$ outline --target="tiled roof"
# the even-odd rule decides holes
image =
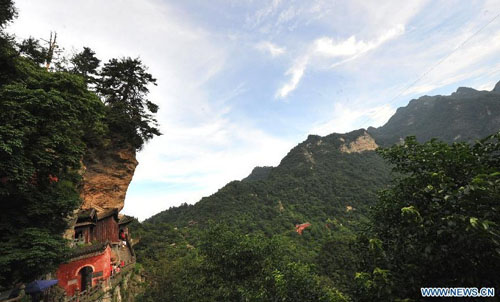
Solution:
[[[118,209],[114,208],[115,209],[106,209],[106,210],[102,212],[98,212],[97,215],[98,220],[114,215],[118,216]]]
[[[91,219],[95,216],[96,212],[96,210],[92,208],[88,209],[80,210],[78,213],[78,219]]]
[[[127,224],[133,221],[134,219],[134,217],[123,215],[125,216],[121,217],[118,223],[121,224]]]
[[[97,243],[87,246],[79,247],[74,249],[70,255],[70,259],[79,258],[90,254],[99,253],[99,254],[103,252],[109,244],[109,242],[104,242],[106,243]]]

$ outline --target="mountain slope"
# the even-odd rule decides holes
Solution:
[[[211,196],[203,198],[194,205],[185,205],[167,210],[148,219],[147,223],[170,223],[181,226],[197,223],[204,225],[208,220],[222,221],[246,232],[261,230],[269,234],[293,229],[295,223],[312,222],[314,227],[327,225],[332,221],[347,223],[354,221],[357,216],[363,215],[376,198],[376,192],[388,184],[390,179],[390,168],[374,150],[379,146],[388,146],[410,135],[416,135],[419,140],[424,141],[434,137],[448,142],[479,139],[500,130],[500,88],[490,92],[461,87],[450,96],[425,96],[411,102],[405,107],[399,109],[384,126],[377,128],[361,129],[345,134],[333,134],[323,137],[311,135],[288,153],[277,167],[256,168],[245,180],[231,182]]]
[[[307,221],[324,224],[328,219],[349,217],[366,209],[376,198],[376,191],[389,182],[389,168],[375,152],[376,144],[364,130],[358,130],[348,134],[334,134],[324,137],[312,136],[294,148],[284,157],[279,166],[270,170],[264,179],[258,180],[233,181],[225,186],[216,193],[203,199],[195,205],[186,205],[168,210],[154,216],[147,221],[151,223],[167,222],[182,226],[195,222],[203,224],[210,220],[226,222],[246,232],[261,230],[267,233],[275,233],[293,229],[294,225]],[[368,147],[357,144],[360,137],[371,142]]]
[[[420,142],[428,141],[432,138],[437,138],[446,142],[465,141],[470,142],[498,131],[500,123],[500,81],[493,91],[478,91],[471,88],[461,87],[449,96],[425,96],[410,101],[406,107],[399,108],[386,124],[378,128],[369,127],[368,131],[381,146],[389,146],[400,141],[406,136],[415,135]]]

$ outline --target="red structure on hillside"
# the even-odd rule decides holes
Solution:
[[[77,220],[74,229],[74,239],[73,243],[74,249],[68,262],[60,265],[56,273],[59,284],[66,292],[67,296],[73,296],[75,293],[85,291],[98,284],[99,282],[108,280],[112,273],[113,266],[118,267],[135,261],[135,256],[129,240],[127,225],[134,219],[126,216],[119,217],[118,213],[118,209],[96,209],[92,208],[79,211]]]
[[[302,224],[297,224],[295,225],[296,231],[300,235],[302,235],[303,230],[308,227],[312,225],[309,223],[304,223]]]
[[[99,244],[75,250],[69,262],[61,265],[57,271],[56,274],[59,286],[65,289],[67,296],[73,296],[76,291],[84,291],[98,284],[99,281],[108,279],[111,275],[111,246],[108,242],[104,244]]]
[[[119,240],[118,233],[119,235],[119,225],[118,210],[114,209],[106,210],[99,213],[93,208],[86,210],[79,211],[77,222],[75,226],[75,240],[78,242],[88,243],[97,241],[98,242],[118,242]]]

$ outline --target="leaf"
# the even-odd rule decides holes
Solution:
[[[469,220],[469,221],[472,227],[473,226],[475,228],[477,228],[478,224],[478,218],[474,217],[471,217]]]

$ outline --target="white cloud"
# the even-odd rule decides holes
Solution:
[[[291,142],[274,137],[244,121],[231,119],[231,102],[245,91],[245,85],[241,84],[233,89],[219,89],[214,91],[207,83],[223,71],[229,56],[226,41],[198,26],[180,11],[161,1],[153,0],[138,2],[132,0],[92,1],[67,2],[56,0],[49,0],[39,3],[26,0],[17,0],[20,16],[10,30],[22,37],[30,36],[43,37],[52,30],[57,30],[60,43],[67,48],[91,46],[104,61],[111,57],[140,55],[144,63],[150,67],[150,71],[158,80],[158,86],[151,88],[150,99],[161,106],[157,117],[164,135],[153,139],[138,155],[139,164],[127,195],[124,212],[144,219],[150,215],[183,202],[194,203],[207,194],[213,193],[229,181],[245,177],[254,166],[277,164],[291,147]],[[150,184],[159,184],[158,196],[144,192],[144,186],[150,188]],[[165,190],[164,187],[182,187],[182,190]],[[272,48],[275,53],[282,49]],[[59,18],[48,18],[55,15]]]
[[[280,98],[284,98],[291,92],[296,89],[296,88],[303,76],[307,65],[309,60],[309,56],[305,56],[298,59],[294,64],[284,75],[290,75],[290,81],[281,87],[276,94],[276,97]]]
[[[246,22],[250,24],[254,27],[260,25],[263,21],[266,18],[275,14],[282,1],[283,0],[272,0],[272,2],[271,3],[256,11],[256,12],[252,17],[248,17]]]
[[[339,2],[327,0],[293,1],[228,1],[217,1],[215,9],[192,13],[192,9],[200,1],[126,0],[76,0],[72,1],[52,0],[38,1],[16,0],[21,15],[11,28],[22,36],[46,37],[51,30],[57,30],[60,43],[68,48],[91,46],[103,60],[120,56],[140,56],[160,85],[151,89],[151,100],[161,105],[158,117],[164,135],[151,141],[138,156],[140,163],[128,194],[125,211],[142,218],[181,202],[195,203],[201,197],[212,193],[229,181],[246,176],[255,165],[275,165],[297,141],[290,138],[306,135],[305,128],[322,135],[383,124],[394,111],[392,104],[384,105],[404,87],[421,75],[500,11],[500,2],[493,0],[468,10],[446,2],[388,0],[383,2],[358,0]],[[500,34],[497,20],[412,87],[408,94],[423,93],[458,82],[470,84],[474,87],[492,87],[500,73]],[[308,100],[291,104],[273,103],[262,95],[280,99],[290,96],[301,84]],[[261,130],[261,126],[252,123],[256,109],[278,121],[275,129]],[[346,102],[337,104],[330,111],[322,110],[333,96]],[[280,58],[271,64],[258,57],[254,47],[271,57]],[[286,77],[278,88],[272,76],[280,73]],[[269,133],[274,131],[289,135],[288,140]],[[320,80],[314,76],[313,71],[321,71],[325,77]],[[149,184],[157,184],[159,189],[144,190]],[[305,87],[305,75],[314,88]],[[400,38],[388,48],[386,42]],[[286,65],[275,68],[284,61]]]
[[[362,128],[366,128],[369,126],[377,127],[382,125],[387,122],[390,117],[395,113],[395,109],[388,105],[377,106],[370,108],[353,108],[341,103],[335,103],[332,115],[329,121],[315,125],[310,131],[310,133],[324,136],[335,132],[338,133],[343,133]]]
[[[459,45],[461,48],[437,49],[429,49],[427,56],[420,61],[421,69],[420,67],[421,76],[415,80],[413,85],[407,89],[403,91],[403,95],[413,95],[426,93],[445,86],[467,80],[482,79],[482,84],[486,81],[491,82],[497,80],[500,73],[500,63],[496,58],[500,50],[500,30],[493,28],[492,30],[473,36],[473,30],[477,30],[478,24],[474,22],[474,24],[469,24],[467,29],[461,35],[447,38],[443,36],[443,42],[447,45]],[[467,39],[467,43],[463,44]]]
[[[306,69],[308,64],[313,58],[322,57],[329,59],[334,59],[340,57],[344,58],[340,61],[337,61],[330,66],[333,67],[348,61],[352,60],[369,51],[380,47],[382,44],[403,34],[405,29],[403,25],[399,24],[385,32],[375,39],[368,41],[358,40],[354,35],[343,41],[337,42],[330,38],[324,37],[316,39],[308,49],[305,54],[300,57],[296,60],[291,68],[284,74],[290,76],[289,82],[283,84],[276,94],[276,98],[286,98],[292,91],[296,89]]]
[[[343,41],[337,42],[330,38],[324,37],[317,39],[314,43],[314,51],[316,54],[331,58],[351,56],[356,56],[376,48],[383,44],[386,41],[396,38],[404,33],[405,29],[403,25],[400,24],[384,33],[375,40],[369,41],[357,40],[354,35]]]
[[[268,41],[260,41],[256,46],[257,49],[263,52],[268,52],[273,57],[275,57],[284,54],[286,50],[284,47],[280,47]]]
[[[474,87],[473,88],[477,89],[475,90],[484,91],[489,91],[493,90],[493,89],[498,82],[498,80],[494,80],[486,83],[482,83]]]
[[[176,129],[176,133],[155,138],[145,150],[139,154],[138,159],[140,163],[134,176],[134,183],[139,184],[154,183],[183,188],[182,190],[166,190],[157,192],[150,197],[148,192],[137,191],[133,189],[128,196],[124,212],[137,216],[142,219],[153,213],[185,202],[192,204],[198,201],[203,197],[214,193],[228,182],[246,177],[255,166],[262,166],[277,165],[296,142],[275,137],[255,128],[223,118],[219,118],[200,127]],[[148,200],[148,207],[141,207],[140,198]],[[154,206],[154,210],[149,209],[149,205]]]

